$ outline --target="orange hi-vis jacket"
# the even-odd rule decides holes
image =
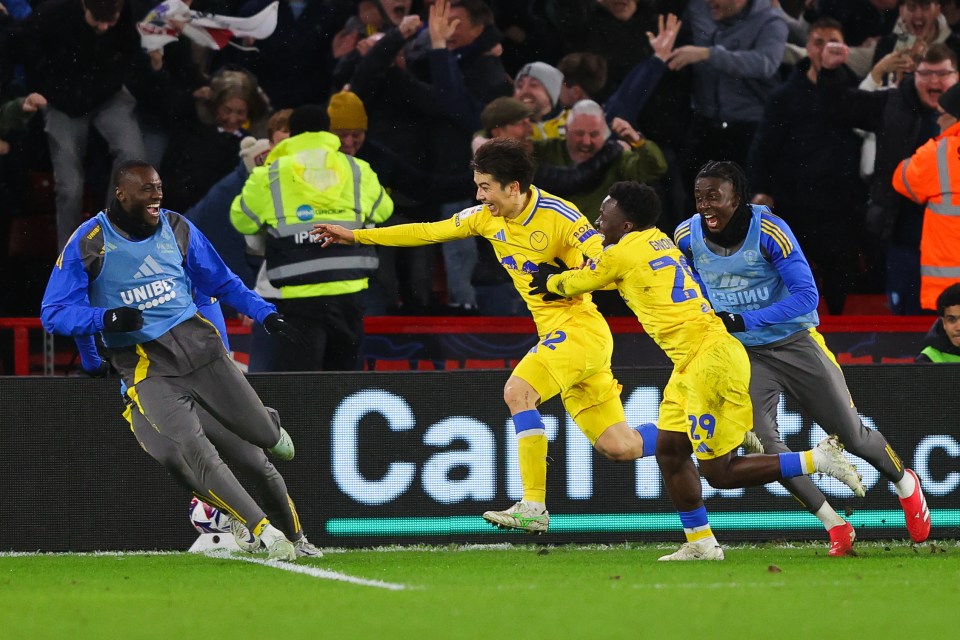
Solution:
[[[960,123],[956,123],[936,138],[919,147],[912,157],[902,160],[893,175],[893,186],[902,195],[926,207],[920,244],[921,282],[921,307],[935,311],[937,297],[948,286],[960,280]]]

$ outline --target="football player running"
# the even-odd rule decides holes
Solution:
[[[677,227],[674,240],[690,262],[694,275],[730,333],[746,346],[752,369],[750,393],[755,409],[753,428],[767,450],[788,451],[778,433],[777,409],[781,392],[792,396],[809,415],[829,433],[835,433],[850,452],[866,460],[894,485],[913,542],[926,541],[931,529],[930,514],[916,473],[906,467],[880,431],[866,427],[857,412],[838,362],[815,327],[820,323],[816,310],[819,299],[811,269],[789,225],[764,206],[750,204],[747,180],[740,166],[727,160],[704,164],[696,179],[694,196],[699,213]],[[830,556],[844,556],[854,544],[855,529],[838,515],[811,481],[801,478],[784,484],[810,512],[820,518],[831,537]]]
[[[535,165],[529,151],[520,141],[500,138],[489,141],[479,148],[472,163],[479,204],[438,222],[400,225],[374,229],[350,230],[338,225],[318,224],[311,233],[326,246],[332,243],[416,246],[478,236],[488,240],[532,314],[540,340],[520,361],[505,385],[503,397],[513,419],[517,436],[518,456],[524,499],[504,511],[488,511],[482,516],[496,526],[534,533],[546,532],[549,522],[546,500],[547,435],[538,406],[559,393],[568,412],[599,453],[614,461],[630,461],[655,452],[657,427],[649,422],[636,428],[628,427],[620,397],[621,388],[611,372],[612,338],[609,327],[588,294],[568,297],[532,295],[529,290],[531,278],[539,263],[558,260],[578,265],[585,256],[596,258],[603,252],[599,235],[574,205],[531,185]]]
[[[647,332],[675,364],[660,405],[656,454],[668,493],[678,511],[687,541],[677,552],[659,558],[663,561],[684,560],[722,560],[725,556],[710,527],[701,492],[700,475],[690,456],[695,453],[706,481],[718,489],[755,486],[786,478],[821,472],[841,480],[859,496],[865,491],[854,466],[844,458],[836,437],[828,437],[811,450],[798,453],[737,455],[737,449],[753,426],[753,410],[749,394],[750,363],[743,345],[729,334],[700,291],[684,259],[672,240],[655,227],[662,207],[654,189],[636,182],[619,182],[612,185],[596,222],[605,251],[580,270],[566,270],[542,263],[534,276],[532,294],[572,297],[614,285]]]

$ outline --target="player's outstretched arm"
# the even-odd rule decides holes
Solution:
[[[567,297],[572,297],[601,289],[614,288],[615,284],[620,277],[618,262],[615,254],[608,252],[600,259],[595,259],[588,268],[567,270],[552,276],[548,276],[544,284],[549,293]]]
[[[334,244],[355,244],[355,237],[354,232],[340,225],[326,224],[315,224],[310,233],[315,242],[319,242],[324,247]]]

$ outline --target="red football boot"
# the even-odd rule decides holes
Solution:
[[[831,542],[830,548],[828,554],[832,557],[844,557],[852,548],[856,538],[856,534],[854,529],[850,523],[846,522],[844,524],[835,526],[828,530]]]
[[[911,474],[916,482],[916,489],[910,497],[899,499],[905,515],[906,525],[911,538],[916,543],[920,543],[926,540],[929,536],[931,528],[931,515],[921,488],[919,479],[913,470],[907,468],[905,472]]]

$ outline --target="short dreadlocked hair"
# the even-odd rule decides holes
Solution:
[[[733,161],[709,161],[701,167],[696,177],[698,179],[703,177],[716,178],[731,183],[735,192],[739,199],[739,207],[745,207],[750,203],[748,181],[744,172],[740,165]]]

